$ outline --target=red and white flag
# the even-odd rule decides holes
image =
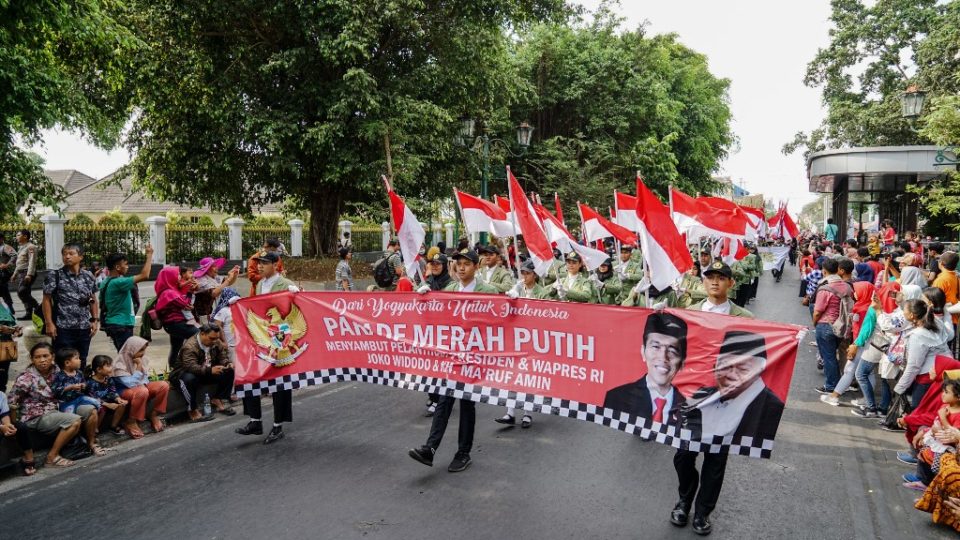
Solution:
[[[534,210],[524,193],[521,187],[508,166],[505,172],[507,172],[510,202],[514,212],[518,231],[522,235],[538,275],[543,276],[547,274],[554,259],[552,249],[548,240],[536,217]]]
[[[749,253],[742,241],[735,239],[727,238],[723,238],[715,244],[714,257],[719,258],[728,265],[732,265],[737,261],[746,257]]]
[[[557,218],[560,222],[565,228],[565,222],[562,211],[561,204],[557,191],[554,194],[555,214]]]
[[[746,214],[751,223],[752,228],[756,231],[757,237],[765,237],[767,233],[767,226],[765,214],[762,209],[739,205],[740,209]]]
[[[589,272],[596,269],[611,257],[604,251],[587,246],[582,245],[576,242],[570,242],[570,249],[578,254]]]
[[[515,233],[511,217],[499,206],[483,199],[454,189],[455,197],[460,208],[465,226],[469,232],[488,232],[498,237],[512,237]]]
[[[591,242],[600,240],[611,237],[615,238],[624,245],[636,245],[638,239],[636,234],[626,228],[621,226],[606,219],[593,209],[585,204],[578,203],[582,221],[581,227],[587,240]]]
[[[692,267],[692,259],[684,240],[672,220],[669,208],[658,199],[644,184],[642,178],[638,176],[636,181],[637,187],[637,198],[636,213],[639,223],[639,238],[644,259],[650,272],[650,279],[653,286],[661,290],[666,289]]]
[[[570,252],[570,244],[576,243],[576,239],[552,213],[541,204],[533,204],[534,211],[542,226],[544,232],[547,238],[551,243],[555,243],[560,250],[565,253]]]
[[[615,191],[614,194],[615,210],[614,214],[616,223],[621,226],[633,231],[639,231],[639,222],[636,211],[637,207],[637,198],[626,194]]]
[[[750,228],[750,223],[743,212],[737,212],[716,207],[703,200],[697,199],[671,187],[670,192],[672,199],[673,220],[679,231],[691,238],[708,237],[718,237],[744,239],[747,235],[747,229]]]
[[[701,196],[696,198],[697,201],[703,202],[715,208],[732,212],[738,219],[747,223],[746,240],[756,240],[755,230],[749,227],[750,220],[748,215],[734,202],[720,197],[706,196]]]
[[[419,270],[418,258],[420,249],[424,242],[426,234],[422,226],[409,208],[405,204],[402,198],[393,191],[388,179],[384,175],[383,180],[388,191],[391,213],[400,247],[402,259],[408,276],[413,279]]]

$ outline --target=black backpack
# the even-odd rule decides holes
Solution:
[[[396,274],[390,261],[392,254],[388,254],[376,262],[373,270],[374,280],[379,287],[389,287],[393,285]]]

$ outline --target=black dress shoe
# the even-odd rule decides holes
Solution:
[[[469,454],[465,453],[458,452],[455,456],[451,463],[448,467],[448,472],[454,473],[463,471],[468,468],[472,461]]]
[[[254,422],[250,421],[244,426],[236,429],[235,433],[242,435],[263,435],[262,422]]]
[[[282,426],[274,426],[268,435],[264,440],[263,444],[267,445],[276,442],[280,440],[284,437],[284,433],[282,430]]]
[[[689,516],[689,505],[682,501],[679,501],[671,512],[670,522],[674,525],[682,528],[688,524]]]
[[[703,536],[709,535],[712,531],[712,526],[708,518],[709,517],[695,515],[693,519],[692,526],[694,533]]]
[[[417,449],[413,449],[409,450],[408,455],[413,459],[427,466],[433,466],[433,461],[434,453],[433,449],[427,446],[423,446]]]

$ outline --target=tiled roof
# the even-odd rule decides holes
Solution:
[[[46,176],[54,183],[64,188],[68,195],[73,193],[98,181],[96,179],[78,171],[74,170],[44,170]]]
[[[211,213],[210,207],[204,206],[194,207],[150,199],[142,192],[133,190],[132,180],[129,176],[125,177],[118,183],[113,182],[116,172],[87,185],[67,197],[68,213],[99,213],[110,212],[117,208],[123,213],[156,213],[161,214],[171,211],[184,214]],[[257,210],[264,213],[280,213],[280,205],[268,204]]]

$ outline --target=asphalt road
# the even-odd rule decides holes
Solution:
[[[476,539],[603,539],[695,537],[690,529],[676,529],[667,521],[677,494],[672,449],[593,424],[538,414],[532,429],[504,428],[493,421],[503,410],[479,404],[473,466],[461,474],[448,474],[446,466],[456,450],[456,412],[432,469],[407,458],[407,449],[424,443],[430,420],[422,417],[424,394],[360,383],[344,383],[295,394],[295,422],[286,428],[287,438],[271,447],[232,433],[243,421],[240,416],[199,425],[178,425],[164,433],[124,443],[104,458],[88,458],[69,471],[43,470],[32,479],[8,478],[0,483],[0,521],[4,538],[163,538]],[[820,403],[813,388],[823,380],[815,368],[813,349],[803,343],[772,460],[731,457],[718,508],[713,514],[714,538],[910,539],[956,538],[950,530],[930,525],[930,517],[911,508],[918,494],[900,487],[899,475],[911,470],[895,461],[895,451],[906,445],[901,435],[882,432],[872,422],[851,416],[849,407],[834,408]],[[750,306],[760,318],[805,323],[806,310],[796,303],[795,269],[788,269],[788,278],[778,285],[765,275],[758,302]]]

